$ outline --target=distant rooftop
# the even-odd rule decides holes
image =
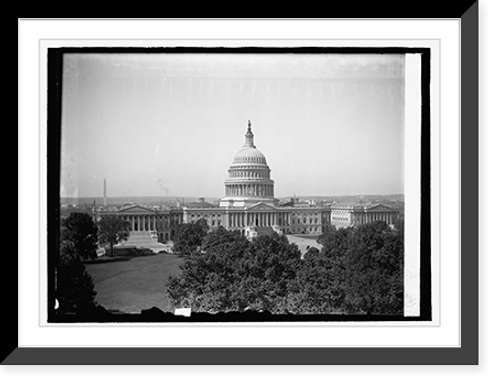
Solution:
[[[344,209],[368,209],[380,205],[394,210],[393,206],[384,203],[368,201],[364,202],[354,202],[350,201],[352,202],[335,202],[330,205],[331,208]]]
[[[355,207],[366,207],[368,204],[368,202],[359,202],[347,201],[345,202],[334,202],[330,205],[333,207],[346,207],[350,208]]]
[[[193,208],[211,208],[216,207],[216,206],[210,203],[206,202],[204,198],[199,198],[198,200],[193,202],[183,203],[181,205],[182,207]]]

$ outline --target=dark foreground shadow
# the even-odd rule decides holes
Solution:
[[[109,311],[100,306],[91,310],[79,314],[67,315],[55,315],[48,319],[50,323],[159,323],[218,323],[247,322],[318,322],[341,321],[411,321],[418,320],[418,318],[406,318],[402,315],[396,316],[392,315],[368,315],[364,314],[350,315],[346,314],[328,315],[309,314],[305,315],[283,314],[274,314],[268,311],[259,312],[255,311],[216,313],[192,313],[190,317],[179,316],[169,312],[164,312],[156,307],[146,310],[142,310],[140,314],[129,314],[116,311]]]

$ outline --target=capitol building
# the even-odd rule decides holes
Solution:
[[[177,206],[152,208],[133,203],[128,203],[118,208],[107,207],[105,198],[103,207],[93,209],[94,220],[98,221],[103,215],[117,215],[130,224],[130,235],[126,244],[132,244],[141,240],[152,240],[160,244],[166,244],[174,239],[179,225],[204,219],[211,230],[223,225],[227,230],[239,232],[250,239],[259,235],[276,232],[280,234],[322,234],[332,227],[348,227],[379,220],[385,221],[390,225],[394,224],[398,215],[398,211],[382,204],[337,203],[317,205],[311,202],[302,202],[292,199],[284,203],[275,198],[274,182],[271,177],[271,170],[267,163],[265,155],[256,147],[251,122],[248,122],[244,145],[235,155],[233,161],[228,170],[228,178],[224,181],[225,195],[216,203],[208,203],[202,198],[190,203],[177,202]]]

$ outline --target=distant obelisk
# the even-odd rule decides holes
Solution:
[[[106,179],[104,179],[103,194],[103,206],[106,207],[107,207],[107,201],[106,184]]]

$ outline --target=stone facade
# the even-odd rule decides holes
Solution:
[[[331,205],[331,224],[337,228],[342,228],[360,225],[377,221],[383,221],[393,227],[398,218],[399,212],[385,205],[381,204],[340,203],[336,203]]]
[[[256,148],[250,121],[249,120],[243,148],[237,152],[228,171],[228,177],[225,181],[225,196],[216,204],[207,203],[201,197],[196,203],[177,203],[176,207],[151,208],[132,203],[129,203],[118,209],[103,208],[94,210],[94,220],[99,220],[101,216],[114,214],[129,222],[131,232],[149,233],[151,237],[161,243],[165,243],[173,239],[180,224],[195,222],[201,219],[205,220],[211,230],[221,226],[229,230],[237,231],[250,238],[263,234],[273,232],[292,234],[321,234],[333,226],[340,227],[348,227],[376,220],[384,220],[393,225],[398,212],[384,205],[368,205],[350,204],[345,205],[335,204],[331,206],[302,203],[292,201],[280,206],[274,195],[274,182],[271,178],[271,171],[262,152]]]
[[[134,203],[128,203],[118,209],[110,209],[104,208],[94,211],[94,221],[99,221],[102,216],[109,215],[114,215],[118,216],[129,223],[129,229],[131,233],[146,233],[150,234],[152,239],[161,243],[165,243],[171,240],[175,237],[175,233],[178,226],[184,222],[184,214],[182,209],[172,208],[166,208],[158,209],[145,207]]]

